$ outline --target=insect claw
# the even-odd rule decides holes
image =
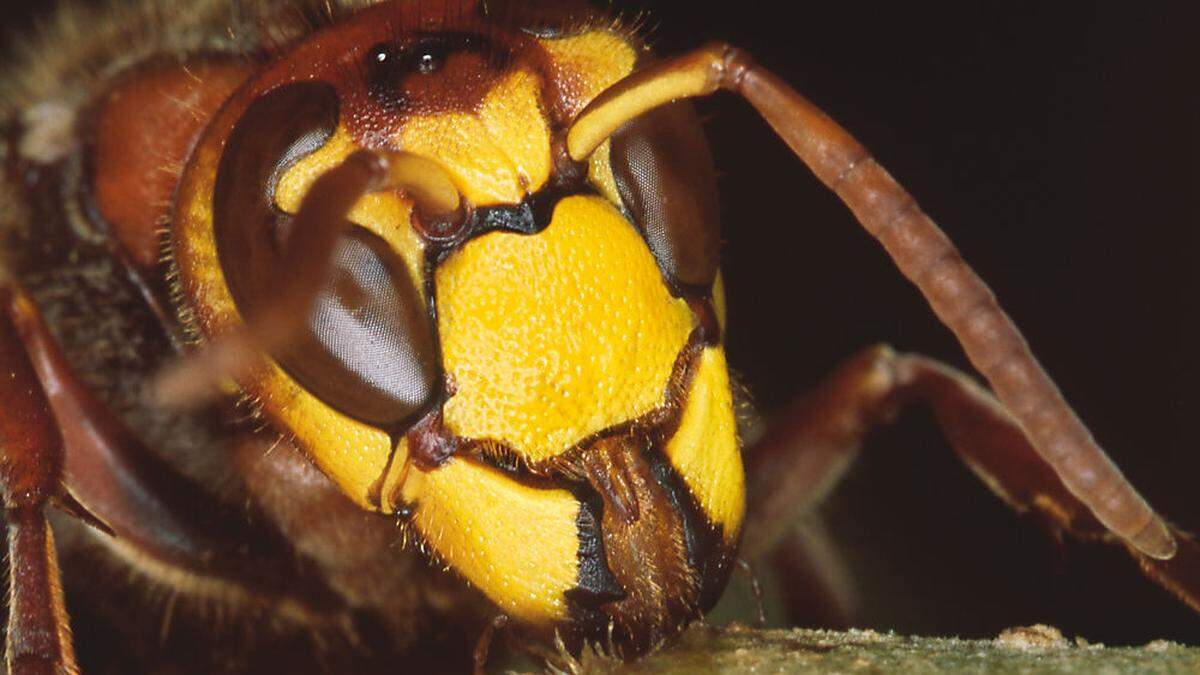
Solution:
[[[93,513],[85,506],[70,492],[69,488],[64,488],[61,493],[53,499],[54,504],[63,511],[102,533],[110,537],[116,538],[116,533],[108,523]]]
[[[496,632],[502,630],[508,625],[510,620],[507,615],[499,614],[494,617],[485,627],[476,644],[473,655],[474,671],[475,675],[486,675],[486,667],[493,640]]]

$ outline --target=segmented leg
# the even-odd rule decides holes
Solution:
[[[837,369],[747,453],[749,509],[744,544],[747,554],[753,557],[774,548],[795,521],[825,495],[857,455],[870,431],[893,420],[904,408],[915,403],[929,406],[958,456],[990,489],[1016,510],[1040,517],[1047,526],[1083,539],[1121,541],[1147,574],[1190,606],[1200,612],[1200,548],[1192,538],[1172,529],[1180,550],[1170,561],[1159,561],[1113,535],[1063,483],[1036,450],[1022,426],[988,391],[959,371],[923,356],[899,354],[887,347],[876,347],[859,354]]]
[[[278,353],[280,348],[290,345],[306,330],[306,321],[333,264],[338,237],[349,224],[346,216],[356,201],[367,193],[398,189],[414,200],[418,220],[431,226],[462,219],[462,201],[451,179],[434,161],[405,152],[380,153],[360,151],[347,158],[342,164],[318,178],[303,201],[292,225],[287,250],[280,267],[281,277],[268,304],[249,313],[244,329],[226,336],[164,371],[156,386],[156,399],[169,406],[183,406],[206,400],[219,390],[219,383],[228,378],[235,379],[267,353]]]
[[[49,673],[77,672],[53,539],[44,511],[48,503],[62,492],[63,442],[53,417],[49,403],[23,347],[17,328],[4,311],[0,311],[0,479],[8,533],[9,605],[6,660],[9,672],[17,675]],[[0,302],[7,306],[12,297],[10,292],[0,286]]]
[[[768,565],[762,568],[786,574],[786,583],[779,584],[778,593],[792,625],[846,630],[855,626],[855,619],[861,606],[859,591],[854,578],[844,561],[842,552],[832,539],[821,514],[814,510],[791,523],[791,528],[765,554]]]
[[[65,483],[64,504],[75,514],[102,521],[100,526],[112,534],[103,541],[114,554],[148,576],[182,592],[260,607],[278,605],[289,608],[301,622],[316,624],[339,603],[321,585],[298,583],[303,576],[290,556],[280,554],[290,548],[272,529],[250,527],[243,513],[225,509],[199,487],[186,479],[142,445],[133,433],[84,386],[66,360],[30,299],[16,286],[5,289],[4,322],[14,330],[11,344],[5,344],[5,356],[26,363],[29,380],[43,394],[47,423],[56,440],[55,483]]]
[[[211,451],[227,457],[246,492],[227,506],[150,450],[80,381],[29,298],[16,286],[8,291],[0,317],[17,332],[1,345],[0,356],[23,355],[37,387],[39,380],[66,454],[60,460],[68,493],[62,494],[60,505],[103,524],[111,533],[95,540],[119,563],[170,597],[165,607],[105,608],[102,618],[142,627],[141,619],[161,611],[161,627],[140,639],[135,658],[146,658],[151,665],[170,646],[186,643],[211,609],[230,610],[253,623],[279,629],[236,658],[295,672],[341,664],[333,671],[363,669],[366,649],[377,657],[415,637],[420,609],[428,605],[463,607],[462,616],[476,622],[476,597],[436,572],[424,573],[424,561],[397,546],[403,537],[392,519],[364,512],[348,500],[293,447],[277,439],[247,432],[233,435]],[[424,643],[419,665],[447,657],[465,665],[470,655],[446,652],[455,637],[446,632],[445,638]],[[155,602],[155,594],[140,593],[141,581],[95,591],[110,606],[113,596],[137,603]],[[202,612],[175,611],[188,601]],[[321,665],[313,661],[314,653],[327,660]],[[6,405],[0,423],[10,420]],[[214,663],[230,657],[217,653]],[[6,401],[0,385],[0,406]],[[108,574],[94,577],[108,583]]]
[[[903,274],[918,287],[941,321],[953,332],[973,364],[1028,435],[1033,451],[1052,469],[1068,492],[1108,529],[1149,559],[1169,562],[1177,553],[1178,544],[1170,529],[1126,479],[1098,445],[1030,351],[1025,340],[983,281],[966,264],[951,242],[914,201],[854,138],[798,93],[736,49],[721,43],[643,69],[609,88],[580,113],[567,134],[567,149],[573,160],[582,161],[622,125],[649,110],[681,98],[708,95],[724,88],[747,99],[801,160],[849,207],[866,230],[882,244]]]

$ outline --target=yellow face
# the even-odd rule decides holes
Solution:
[[[639,221],[647,194],[676,200],[681,194],[655,195],[656,184],[633,184],[637,142],[654,142],[653,132],[605,144],[582,164],[564,162],[560,146],[563,129],[594,96],[633,71],[643,49],[624,35],[604,27],[536,34],[490,23],[485,13],[439,25],[403,4],[382,4],[312,38],[258,73],[217,116],[190,160],[179,189],[171,242],[187,318],[205,340],[237,330],[247,312],[239,275],[271,266],[226,244],[231,228],[262,226],[271,242],[320,178],[360,149],[402,151],[434,161],[449,177],[467,207],[454,237],[431,237],[403,189],[363,195],[349,212],[351,227],[383,257],[394,284],[408,284],[436,345],[427,365],[437,374],[435,394],[383,422],[290,360],[270,359],[237,382],[351,499],[367,510],[404,515],[431,554],[485,593],[503,612],[531,627],[597,636],[613,622],[618,640],[636,652],[672,633],[716,600],[737,544],[744,508],[743,480],[729,379],[720,337],[723,315],[715,265],[703,284],[683,275],[692,257]],[[282,155],[239,161],[237,155],[259,147],[246,140],[279,128],[255,102],[291,88],[316,107],[313,129],[284,140]],[[262,164],[261,205],[240,204],[227,186],[253,177],[218,174]],[[431,432],[449,452],[432,458],[426,449]],[[388,363],[361,379],[392,372]],[[308,115],[292,106],[289,120]],[[336,380],[338,369],[316,371]]]

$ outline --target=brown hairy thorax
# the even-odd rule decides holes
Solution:
[[[249,518],[266,533],[304,534],[299,552],[278,547],[266,554],[284,566],[317,567],[325,580],[318,583],[342,598],[318,623],[307,610],[273,617],[271,590],[258,598],[140,559],[127,559],[106,549],[76,520],[54,516],[68,586],[80,599],[72,611],[81,622],[94,618],[113,628],[97,634],[108,657],[152,651],[136,646],[151,634],[189,654],[194,639],[213,630],[209,616],[225,616],[214,636],[240,640],[263,631],[281,638],[301,628],[299,639],[284,638],[298,654],[307,654],[313,645],[369,644],[374,637],[358,633],[353,617],[365,613],[384,617],[399,647],[415,637],[422,608],[452,609],[476,622],[477,598],[419,562],[418,551],[400,546],[403,536],[390,519],[374,519],[355,508],[285,442],[223,405],[182,413],[150,404],[144,396],[150,375],[179,354],[179,328],[169,310],[168,290],[153,275],[135,272],[159,269],[157,232],[165,221],[161,213],[136,226],[124,244],[132,259],[117,258],[103,235],[107,220],[124,221],[119,210],[132,191],[148,189],[138,177],[151,177],[156,187],[131,203],[164,207],[196,132],[182,129],[175,160],[122,151],[123,139],[164,130],[122,128],[139,99],[128,96],[108,109],[104,133],[96,129],[92,106],[151,54],[202,51],[225,63],[251,64],[353,8],[356,2],[227,2],[175,3],[145,0],[94,10],[81,6],[67,7],[33,36],[11,43],[19,56],[0,75],[0,160],[1,278],[13,278],[29,292],[83,384],[168,465],[215,503],[207,507]],[[361,569],[350,566],[344,541],[298,525],[317,508],[342,536],[376,540],[377,566],[370,589],[360,588]],[[316,474],[305,479],[324,487],[309,504],[284,493],[248,494],[246,482],[257,474],[282,471]],[[235,467],[220,448],[243,447],[247,430],[261,439],[257,452],[232,455],[260,457],[265,447],[273,449],[261,468]],[[123,165],[125,184],[91,185],[96,162],[120,162],[122,157],[149,160],[143,167]],[[130,566],[136,583],[113,597],[98,597],[93,590],[127,586]],[[194,111],[216,106],[187,100],[186,90],[176,101]],[[114,145],[91,146],[97,135],[115,131]],[[112,611],[130,605],[147,608],[135,615]],[[396,592],[378,595],[379,584],[395,586]],[[164,83],[186,88],[186,80]],[[194,656],[201,671],[206,657]]]

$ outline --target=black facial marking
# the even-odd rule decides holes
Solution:
[[[479,209],[475,211],[468,227],[470,232],[475,236],[494,231],[505,231],[526,234],[533,234],[543,229],[547,223],[542,223],[540,228],[528,201],[524,201],[516,206],[496,206]]]
[[[603,616],[597,609],[602,605],[623,599],[626,594],[610,570],[606,558],[601,527],[602,503],[597,495],[588,491],[576,490],[580,506],[577,522],[579,545],[577,557],[579,567],[577,585],[565,593],[567,599],[576,604],[578,611],[595,615],[598,619]]]
[[[408,74],[404,60],[404,53],[398,44],[380,43],[369,49],[365,61],[367,75],[366,79],[369,95],[377,103],[390,110],[402,108],[404,103],[399,96],[398,81]]]
[[[418,52],[416,59],[416,70],[422,74],[430,74],[436,72],[441,66],[443,62],[444,54],[437,53],[433,50],[423,50]]]
[[[364,60],[368,93],[375,102],[388,110],[401,111],[408,108],[413,91],[407,89],[411,76],[427,76],[441,72],[448,58],[459,53],[482,55],[490,70],[501,71],[508,65],[508,55],[506,50],[496,48],[488,38],[470,33],[445,32],[441,33],[418,33],[412,41],[379,43],[367,50]]]
[[[725,588],[733,558],[733,550],[725,544],[723,528],[710,522],[697,501],[681,477],[662,452],[656,449],[650,452],[647,457],[653,476],[667,494],[668,499],[681,518],[689,567],[697,574],[701,588],[698,603],[703,612],[714,606]]]
[[[426,252],[430,265],[434,268],[453,252],[471,240],[498,231],[529,235],[537,234],[548,228],[558,203],[564,198],[584,194],[595,194],[594,190],[586,186],[577,184],[563,185],[552,184],[526,197],[520,204],[491,206],[475,209],[460,234],[455,239],[443,241],[428,241]]]

